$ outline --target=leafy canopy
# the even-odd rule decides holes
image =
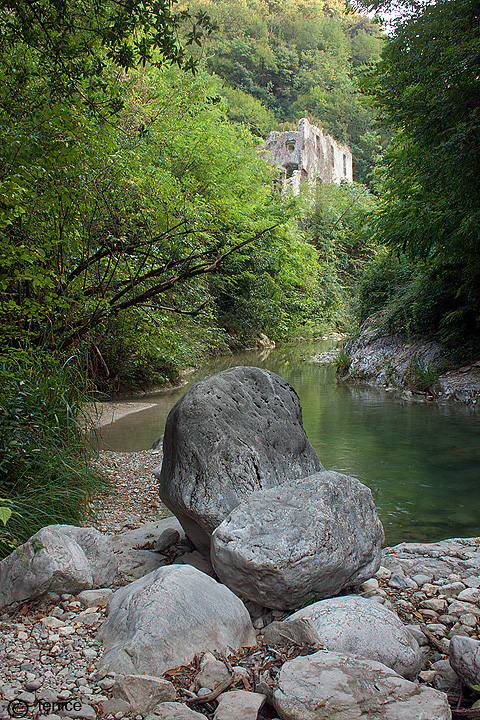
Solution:
[[[395,129],[397,133],[385,157],[380,177],[382,194],[377,217],[377,228],[380,240],[422,262],[423,286],[429,290],[417,297],[418,304],[429,309],[422,321],[423,327],[437,327],[442,338],[458,344],[467,342],[470,350],[476,345],[470,339],[478,336],[480,324],[480,197],[477,191],[480,168],[480,84],[479,71],[480,49],[480,10],[477,4],[466,0],[442,0],[416,12],[398,25],[395,34],[386,45],[380,63],[365,80],[364,91],[370,94],[381,111],[384,122]]]

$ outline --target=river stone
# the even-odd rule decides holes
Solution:
[[[234,367],[197,382],[180,398],[169,413],[165,427],[163,464],[153,472],[160,479],[160,496],[163,502],[179,519],[189,537],[201,552],[208,554],[211,534],[230,512],[252,493],[310,475],[323,468],[303,429],[301,407],[297,394],[286,381],[274,373],[255,367]]]
[[[298,621],[302,619],[308,622],[318,638],[318,642],[326,649],[345,654],[353,654],[363,658],[379,661],[399,674],[411,679],[416,677],[421,668],[422,662],[419,645],[395,613],[375,601],[355,595],[349,595],[324,600],[303,608],[289,617],[287,621]]]
[[[360,584],[373,575],[380,565],[381,547],[384,537],[383,530],[369,489],[354,478],[335,472],[323,471],[309,477],[256,493],[232,511],[213,533],[211,554],[213,567],[221,581],[237,594],[266,607],[280,609],[295,609],[312,599],[329,597],[338,593],[345,587]]]
[[[49,525],[38,531],[25,543],[0,562],[0,608],[13,603],[41,597],[50,592],[59,594],[68,593],[76,593],[85,589],[108,586],[113,582],[118,568],[118,562],[109,538],[93,528],[85,528],[68,525]]]
[[[149,714],[146,718],[146,720],[205,720],[206,716],[191,709],[182,703],[174,702],[163,702],[155,708],[154,713]]]
[[[146,714],[161,702],[172,701],[176,700],[176,691],[174,685],[170,682],[164,679],[143,674],[145,675],[117,675],[112,690],[113,697],[123,699],[129,703],[131,711],[137,714]]]
[[[446,695],[425,685],[419,685],[405,679],[383,664],[375,661],[321,650],[312,655],[300,657],[285,663],[281,668],[273,695],[273,705],[283,720],[400,720],[450,720],[451,714]]]
[[[105,643],[105,652],[99,663],[100,674],[116,673],[160,676],[167,670],[192,661],[196,653],[255,645],[255,636],[248,612],[242,602],[227,588],[191,566],[175,564],[163,567],[119,589],[111,598],[108,608],[109,613],[97,636]]]
[[[454,635],[450,640],[449,649],[449,660],[451,666],[462,682],[469,686],[476,685],[480,685],[480,641],[467,637],[458,635]]]
[[[214,720],[257,720],[257,716],[266,699],[266,695],[254,692],[242,690],[235,690],[223,693],[218,698],[218,705],[215,712]]]

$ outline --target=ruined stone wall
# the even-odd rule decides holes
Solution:
[[[347,145],[337,143],[334,138],[329,135],[325,135],[321,129],[309,123],[308,119],[304,118],[299,121],[298,131],[272,132],[266,141],[265,147],[268,154],[274,158],[278,165],[283,171],[283,185],[285,190],[289,190],[294,195],[299,195],[301,183],[306,182],[312,187],[318,180],[339,183],[344,177],[348,182],[353,182],[352,161],[352,155]]]

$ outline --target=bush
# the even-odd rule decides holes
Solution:
[[[393,310],[396,305],[402,305],[406,293],[415,275],[416,269],[415,265],[406,259],[388,254],[381,253],[372,264],[367,267],[364,274],[358,282],[356,308],[359,321],[361,323],[374,313],[389,308]]]
[[[89,515],[88,500],[105,480],[89,465],[89,451],[84,430],[89,421],[84,414],[83,407],[92,396],[82,388],[82,379],[73,365],[73,359],[62,364],[43,353],[18,353],[16,360],[4,361],[0,368],[0,503],[2,511],[0,519],[4,521],[0,528],[0,557],[4,557],[43,526],[56,523],[78,524]]]

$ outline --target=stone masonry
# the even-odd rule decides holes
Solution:
[[[352,155],[347,145],[338,143],[329,135],[325,135],[321,129],[311,124],[308,119],[304,118],[299,121],[298,131],[289,131],[281,133],[277,131],[272,132],[266,140],[265,150],[272,156],[282,171],[283,181],[283,190],[290,192],[295,196],[299,194],[301,184],[307,182],[309,186],[314,186],[318,181],[340,183],[344,177],[348,182],[353,182],[352,163]]]

